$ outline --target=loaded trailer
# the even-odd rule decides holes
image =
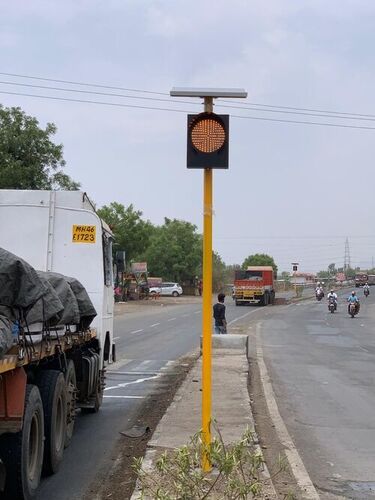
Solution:
[[[84,412],[97,412],[102,402],[106,365],[115,360],[115,347],[113,341],[112,235],[108,226],[99,218],[86,194],[79,192],[26,191],[0,190],[0,484],[1,498],[29,500],[35,496],[42,472],[46,475],[56,473],[63,458],[64,450],[72,438],[76,413],[79,408]]]

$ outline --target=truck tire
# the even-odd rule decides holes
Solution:
[[[35,385],[28,384],[26,388],[25,405],[22,430],[14,434],[6,434],[0,438],[0,452],[1,458],[5,465],[6,472],[5,491],[0,497],[11,500],[30,500],[35,497],[36,491],[39,485],[43,463],[44,433],[44,421],[42,400],[38,387]]]
[[[62,372],[55,370],[44,370],[41,374],[38,380],[38,384],[43,404],[45,428],[45,441],[43,467],[43,474],[50,475],[54,473],[58,470],[63,457],[66,435],[67,412],[66,391],[66,383]]]
[[[67,365],[67,369],[65,374],[66,392],[67,402],[66,427],[65,448],[69,446],[73,435],[76,412],[76,395],[77,391],[76,376],[75,366],[73,361],[69,360]]]

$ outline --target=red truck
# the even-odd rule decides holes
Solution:
[[[274,281],[274,269],[270,266],[251,266],[244,270],[239,270],[235,272],[234,289],[234,297],[236,306],[240,305],[253,303],[265,306],[266,305],[274,303],[275,296]]]

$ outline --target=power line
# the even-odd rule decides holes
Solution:
[[[0,72],[0,75],[36,80],[59,83],[79,85],[81,86],[101,88],[115,90],[129,91],[130,92],[151,94],[158,95],[169,96],[168,92],[153,91],[149,90],[134,88],[129,88],[118,86],[108,85],[70,80],[56,79],[31,75],[4,72]],[[333,110],[329,110],[313,108],[297,107],[281,105],[275,105],[251,102],[252,101],[243,101],[243,103],[251,106],[255,106],[267,108],[277,108],[287,110],[300,111],[304,111],[316,113],[323,113],[341,115],[350,115],[360,117],[375,118],[375,114],[368,114],[353,112],[344,112]],[[219,101],[229,104],[233,104],[233,101],[227,100],[223,100]]]
[[[150,97],[130,95],[119,94],[104,92],[84,90],[74,89],[70,88],[56,87],[47,86],[21,83],[16,82],[0,81],[0,84],[19,86],[33,88],[48,90],[68,92],[83,94],[97,95],[104,96],[117,97],[131,99],[137,99],[154,101],[161,102],[167,102],[171,104],[178,103],[200,105],[200,104],[193,101],[176,100],[161,98]]]
[[[169,95],[168,93],[146,90],[136,89],[114,86],[99,84],[95,84],[84,82],[72,81],[68,80],[56,79],[26,75],[17,74],[13,73],[0,72],[0,75],[37,80],[43,81],[47,81],[59,83],[64,83],[84,86],[102,88],[117,90],[127,91],[139,93],[146,93],[158,95]]]
[[[363,117],[362,115],[352,116],[341,116],[337,113],[330,113],[332,114],[324,113],[313,113],[301,111],[292,111],[269,109],[261,109],[253,107],[235,106],[228,106],[220,104],[216,104],[215,106],[220,107],[234,109],[240,109],[256,111],[260,112],[279,113],[286,114],[307,116],[316,117],[331,118],[345,120],[371,121],[375,121],[375,115],[368,115],[368,117]]]
[[[0,84],[5,85],[33,88],[63,92],[70,92],[74,93],[96,95],[113,97],[131,99],[138,99],[151,101],[166,102],[176,104],[201,105],[200,102],[181,100],[174,100],[170,98],[159,98],[134,95],[103,92],[88,90],[84,90],[62,87],[57,87],[6,81],[0,81]],[[265,112],[308,116],[339,119],[367,121],[375,121],[375,114],[374,118],[364,117],[339,116],[330,114],[309,113],[303,112],[268,109],[261,109],[253,107],[235,106],[229,106],[218,103],[217,102],[216,107],[231,109],[248,110],[264,113]]]
[[[133,108],[142,109],[162,111],[175,112],[189,113],[190,111],[179,109],[166,108],[145,106],[140,105],[136,105],[98,101],[87,100],[61,97],[32,94],[23,93],[6,91],[0,91],[0,94],[14,95],[19,96],[33,97],[52,100],[72,102],[79,103],[84,103],[118,107]]]
[[[357,129],[370,130],[375,130],[375,127],[364,126],[358,125],[352,125],[338,124],[326,122],[317,122],[293,120],[279,119],[274,118],[258,117],[251,116],[231,115],[232,118],[247,119],[276,122],[283,123],[300,124],[317,126],[321,126],[343,128]]]
[[[161,111],[190,113],[191,111],[180,109],[165,108],[136,105],[108,102],[79,99],[68,98],[35,94],[31,94],[7,91],[0,91],[0,94],[21,96],[52,100],[70,102],[93,104],[116,107],[134,108]],[[375,130],[375,127],[355,125],[348,125],[325,122],[317,122],[293,120],[289,120],[272,118],[258,117],[246,115],[231,115],[232,118],[246,119],[271,122],[285,123],[298,124],[328,127],[352,129],[369,130]]]
[[[339,111],[311,108],[302,108],[290,106],[276,105],[264,104],[247,101],[241,101],[244,103],[252,106],[256,106],[268,108],[276,108],[288,110],[303,111],[311,112],[324,113],[342,115],[350,115],[358,117],[366,117],[375,118],[375,114],[368,114],[348,112],[339,112]],[[233,101],[227,100],[222,99],[221,102],[229,103],[233,103]]]

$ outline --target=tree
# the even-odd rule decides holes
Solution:
[[[160,277],[166,280],[181,282],[194,279],[199,273],[202,255],[202,239],[201,235],[197,233],[197,227],[189,222],[173,219],[173,220],[166,218],[164,224],[156,228],[154,233],[151,238],[149,246],[144,255],[144,257],[148,264],[149,274]]]
[[[274,270],[274,274],[277,275],[277,269],[278,269],[274,261],[273,257],[270,256],[266,254],[255,254],[248,256],[244,261],[241,268],[245,269],[249,266],[272,266]]]
[[[226,282],[226,266],[224,262],[218,253],[214,251],[213,254],[212,283],[212,287],[214,292],[224,291],[225,286]]]
[[[117,202],[113,202],[108,206],[104,206],[97,210],[98,215],[110,226],[114,234],[114,242],[113,249],[115,253],[118,250],[125,250],[126,254],[126,260],[128,263],[133,262],[141,258],[148,246],[152,235],[154,231],[154,227],[150,221],[146,221],[141,218],[142,212],[134,209],[134,206],[131,204],[127,207]]]
[[[281,274],[281,279],[287,282],[290,282],[291,277],[290,272],[284,271]]]
[[[19,107],[6,108],[0,105],[0,188],[7,189],[60,189],[75,190],[79,189],[80,184],[74,181],[62,171],[65,165],[63,157],[63,146],[54,144],[51,139],[57,130],[54,124],[48,123],[45,129],[41,129],[36,118],[26,115]]]
[[[328,265],[328,273],[333,276],[337,274],[337,272],[336,268],[335,263],[332,263]]]

